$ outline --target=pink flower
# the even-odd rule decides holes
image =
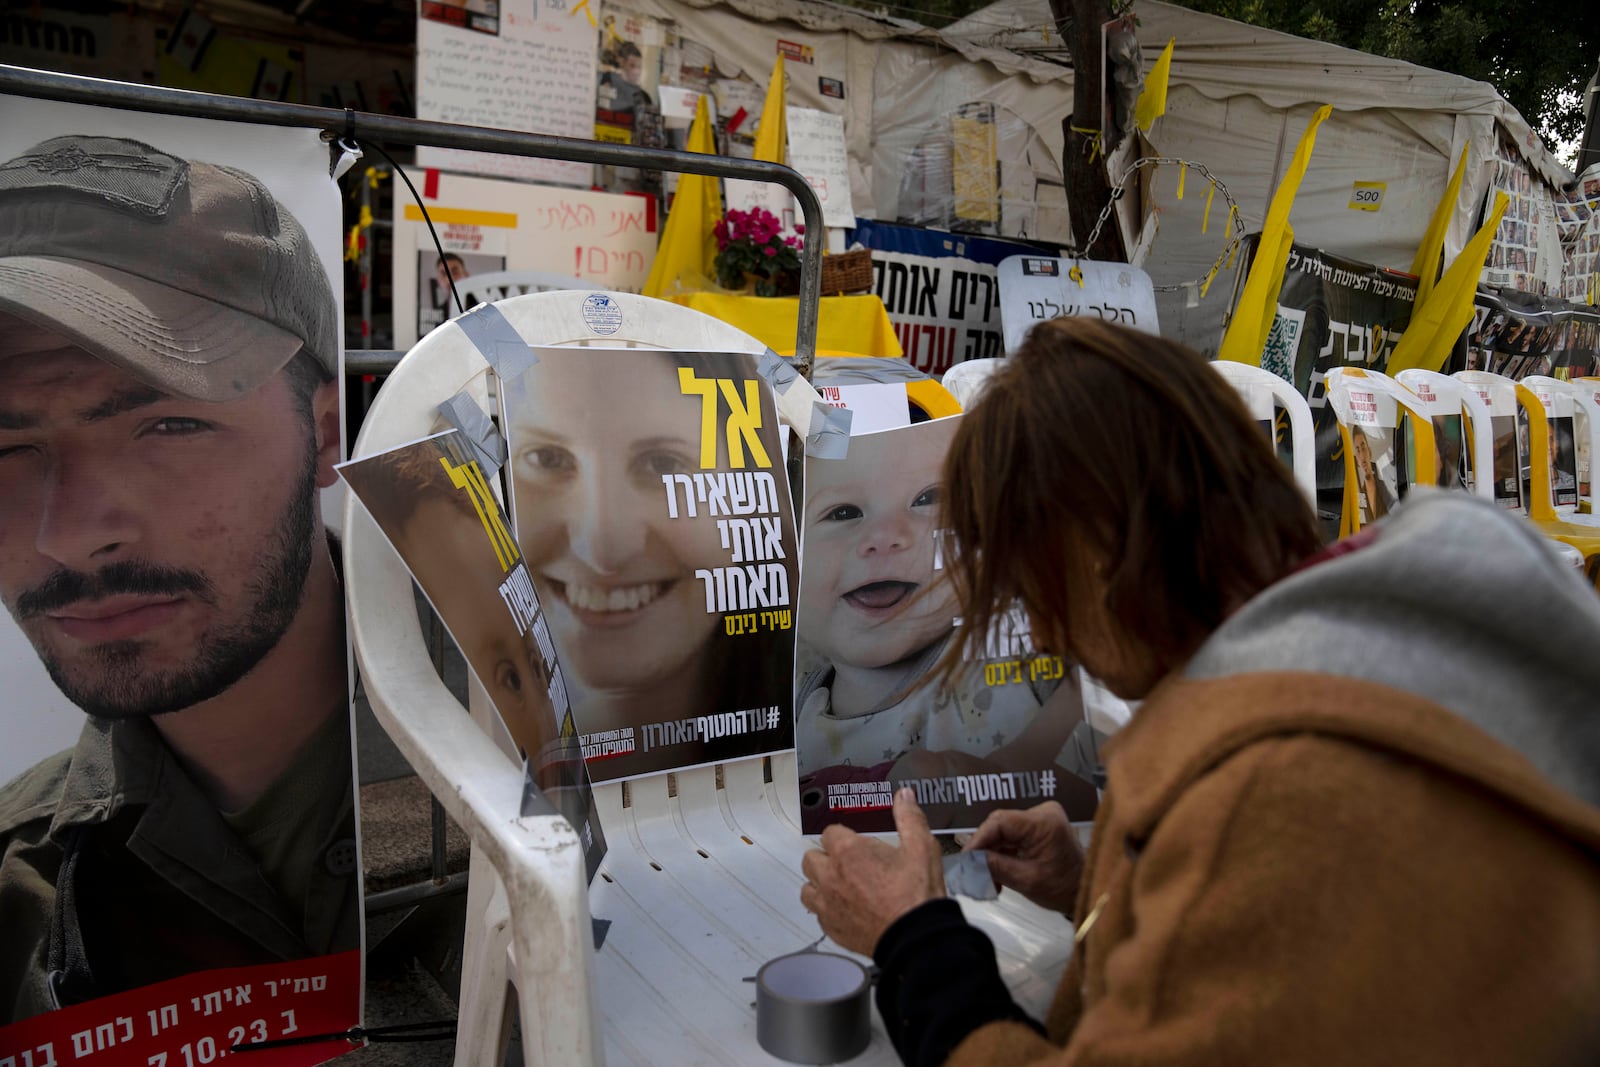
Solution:
[[[773,247],[767,246],[762,249],[765,256],[770,257],[776,256],[777,250]]]

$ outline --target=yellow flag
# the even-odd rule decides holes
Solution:
[[[1417,368],[1438,371],[1471,321],[1474,313],[1474,297],[1485,260],[1509,201],[1505,193],[1497,193],[1495,205],[1481,228],[1466,245],[1434,288],[1425,304],[1419,301],[1407,328],[1390,356],[1386,370],[1390,377],[1406,369]]]
[[[642,291],[647,296],[664,297],[679,278],[702,279],[712,276],[716,249],[713,228],[722,215],[719,180],[710,176],[683,173],[679,178],[676,193],[666,219],[650,273]],[[686,144],[687,151],[716,154],[706,98],[701,95]]]
[[[1135,107],[1135,118],[1138,128],[1145,133],[1149,132],[1155,120],[1165,113],[1168,85],[1175,38],[1170,39],[1148,74]]]
[[[1436,208],[1412,265],[1410,272],[1420,277],[1414,307],[1421,309],[1438,278],[1444,241],[1450,220],[1458,201],[1468,154],[1465,148],[1442,198]]]
[[[1218,358],[1259,366],[1276,314],[1276,306],[1293,238],[1288,216],[1300,184],[1308,168],[1318,127],[1331,113],[1332,105],[1324,105],[1315,114],[1302,135],[1290,167],[1280,184],[1269,207],[1255,255],[1248,272],[1240,299],[1219,349]]]
[[[756,136],[753,159],[781,164],[786,163],[786,117],[784,56],[780,53],[777,57],[772,71]]]

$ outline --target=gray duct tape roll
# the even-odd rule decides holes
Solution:
[[[867,970],[854,960],[834,953],[803,951],[768,961],[757,974],[757,1040],[763,1049],[776,1057],[800,1064],[836,1063],[852,1058],[866,1049],[871,1039],[870,995],[871,983]]]

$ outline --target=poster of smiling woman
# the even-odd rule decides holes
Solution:
[[[324,523],[321,491],[333,485],[341,450],[339,198],[318,131],[266,129],[0,97],[0,602],[1,705],[0,796],[0,1064],[208,1062],[240,1045],[343,1031],[360,1021],[361,883],[356,844],[348,670],[336,545]],[[352,1047],[343,1038],[259,1051],[252,1063],[317,1064]]]
[[[994,807],[1027,807],[1057,798],[1075,821],[1092,817],[1097,795],[1088,780],[1096,767],[1096,738],[1088,726],[1075,673],[1058,657],[1033,650],[1026,620],[1013,614],[983,649],[969,649],[963,666],[947,679],[939,677],[957,622],[957,599],[944,571],[938,530],[944,458],[960,420],[955,417],[852,437],[844,459],[807,458],[802,527],[802,583],[799,603],[796,737],[803,830],[810,835],[837,821],[864,831],[891,831],[893,790],[913,787],[935,830],[972,829]]]
[[[773,395],[756,371],[755,357],[739,353],[539,348],[537,365],[503,384],[503,397],[515,532],[560,656],[590,775],[604,782],[791,748],[794,599],[798,589],[794,526]]]

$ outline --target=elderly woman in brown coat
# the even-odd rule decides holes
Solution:
[[[1021,602],[1039,645],[1075,658],[1119,695],[1144,702],[1106,753],[1108,783],[1086,857],[1058,806],[991,815],[967,845],[985,849],[996,882],[1074,920],[1076,948],[1043,1025],[1015,1006],[999,977],[991,944],[945,896],[938,848],[909,793],[896,796],[899,847],[834,826],[805,858],[802,900],[838,944],[876,957],[882,973],[876,1000],[892,1040],[906,1063],[1099,1065],[1600,1064],[1600,600],[1524,521],[1464,495],[1418,490],[1385,522],[1324,550],[1309,508],[1233,393],[1198,355],[1171,343],[1081,319],[1040,325],[966,417],[949,454],[945,515],[967,642],[1008,605]]]

